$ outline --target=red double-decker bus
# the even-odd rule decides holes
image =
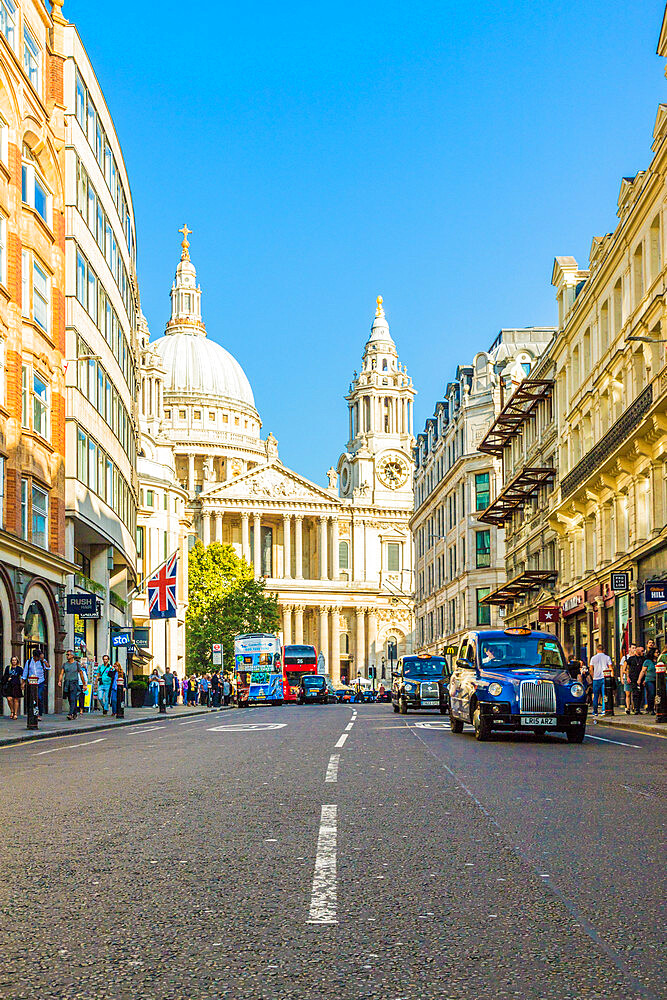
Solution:
[[[282,646],[283,680],[283,700],[293,702],[297,700],[300,681],[304,674],[317,674],[317,651],[313,645],[297,644]]]

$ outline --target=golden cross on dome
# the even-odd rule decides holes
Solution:
[[[376,299],[377,306],[376,311],[376,317],[380,317],[384,315],[383,306],[382,308],[383,300],[382,296],[378,295]]]
[[[187,238],[189,234],[192,234],[192,231],[188,229],[187,224],[183,224],[185,225],[178,231],[183,234],[182,249],[182,260],[189,260],[189,243]]]

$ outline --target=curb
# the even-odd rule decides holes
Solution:
[[[650,726],[644,726],[631,722],[622,721],[617,723],[598,718],[595,725],[602,725],[612,729],[626,730],[639,733],[643,733],[647,735],[667,738],[667,724],[663,726],[656,724]]]
[[[175,716],[152,715],[137,719],[125,719],[121,721],[103,723],[99,725],[92,725],[84,727],[79,727],[73,730],[64,730],[56,732],[27,732],[23,735],[5,739],[0,737],[0,747],[14,745],[29,741],[68,737],[100,731],[153,722],[173,722],[181,718],[201,716],[219,711],[229,710],[232,706],[223,706],[219,709],[207,709],[197,710]]]

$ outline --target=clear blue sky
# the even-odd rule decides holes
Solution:
[[[550,280],[554,255],[574,254],[585,267],[592,237],[613,229],[620,180],[648,166],[656,106],[667,99],[663,62],[655,54],[664,0],[587,0],[586,4],[431,0],[340,3],[134,3],[118,0],[112,5],[66,0],[64,14],[77,24],[111,108],[130,175],[137,223],[142,304],[154,338],[161,335],[169,312],[169,290],[179,255],[179,228],[185,220],[192,230],[191,252],[204,293],[204,316],[209,335],[237,356],[251,381],[266,433],[275,432],[284,463],[318,482],[343,449],[347,434],[346,392],[352,371],[358,367],[378,293],[383,294],[391,331],[417,388],[416,429],[420,429],[459,364],[490,344],[502,326],[553,324],[556,310]]]

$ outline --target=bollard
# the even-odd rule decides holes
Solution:
[[[605,672],[604,679],[604,716],[614,716],[614,702],[613,679],[613,674],[610,672]]]
[[[38,677],[28,677],[25,693],[26,729],[38,730]]]
[[[158,698],[159,714],[166,714],[166,696],[165,683],[164,678],[159,678],[159,689]]]
[[[659,662],[656,665],[656,693],[654,706],[656,723],[667,723],[667,664]]]
[[[124,718],[124,695],[125,689],[124,680],[117,680],[116,697],[116,718],[120,719]]]

